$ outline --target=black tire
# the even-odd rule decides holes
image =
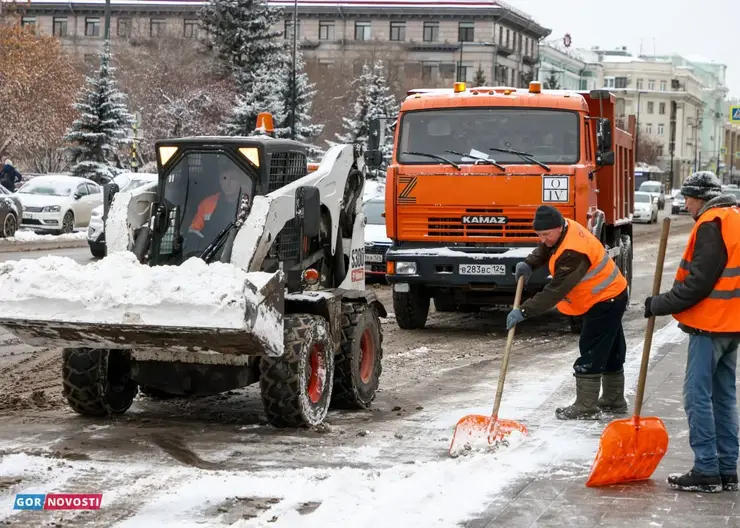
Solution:
[[[393,303],[395,316],[398,326],[402,329],[421,329],[425,326],[429,311],[430,303],[430,298],[422,289],[417,286],[410,286],[410,292],[399,292],[393,291]]]
[[[161,399],[159,400],[171,399],[179,397],[178,395],[172,394],[157,388],[149,386],[141,385],[139,387],[139,393],[149,398],[154,399]]]
[[[633,258],[633,246],[631,237],[627,235],[621,235],[620,240],[622,247],[621,255],[622,257],[622,272],[628,284],[628,303],[631,296],[631,292],[633,273],[633,268],[632,264]]]
[[[18,220],[14,213],[8,212],[3,220],[3,222],[0,231],[0,238],[9,238],[14,237],[18,227]]]
[[[127,353],[102,349],[64,349],[62,373],[63,379],[63,393],[70,407],[79,414],[91,417],[101,417],[123,414],[131,407],[139,386],[131,379],[131,361]]]
[[[342,304],[342,341],[340,353],[336,356],[331,407],[343,409],[368,409],[375,398],[382,372],[382,347],[383,335],[379,317],[375,309],[363,303],[347,303]]]
[[[92,256],[96,258],[104,258],[106,255],[106,247],[105,243],[97,242],[88,242],[88,243]]]
[[[575,334],[581,334],[583,327],[583,316],[568,316],[570,331]]]
[[[72,211],[67,211],[64,216],[62,222],[62,226],[59,234],[69,234],[74,232],[74,215]]]
[[[457,305],[453,302],[435,296],[434,301],[435,310],[438,312],[454,312],[458,309]]]
[[[679,213],[679,209],[677,208],[672,208],[671,213],[674,215],[678,215]]]
[[[304,314],[291,314],[284,317],[284,340],[285,354],[281,357],[262,357],[260,364],[261,377],[260,382],[261,396],[268,422],[277,428],[319,425],[324,419],[330,406],[334,373],[334,355],[329,324],[325,319],[319,316]]]

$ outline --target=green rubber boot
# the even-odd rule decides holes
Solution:
[[[563,420],[587,420],[598,419],[600,414],[600,410],[596,403],[598,399],[601,386],[601,374],[589,375],[579,374],[575,374],[576,384],[576,401],[570,406],[556,409],[556,418]]]
[[[628,405],[624,395],[624,383],[625,385],[624,370],[614,373],[603,373],[601,378],[602,386],[602,395],[597,402],[597,405],[602,411],[615,414],[625,414],[628,410]]]

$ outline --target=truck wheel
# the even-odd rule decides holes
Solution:
[[[402,329],[420,329],[424,328],[428,315],[430,304],[430,297],[426,294],[417,286],[411,286],[409,292],[399,292],[393,291],[393,303],[395,315],[398,326]]]
[[[336,356],[332,400],[332,407],[347,409],[368,409],[375,398],[382,370],[382,344],[383,336],[379,317],[376,311],[370,306],[360,303],[343,303],[342,328],[342,342],[340,354]]]
[[[571,332],[575,334],[581,334],[583,327],[583,317],[579,316],[569,316],[568,319]]]
[[[435,310],[438,312],[455,312],[457,309],[457,305],[453,302],[446,300],[443,298],[435,297],[434,302]]]
[[[91,417],[101,417],[122,414],[130,408],[137,393],[139,387],[131,378],[131,369],[130,358],[126,353],[114,350],[78,348],[80,349],[64,349],[63,354],[62,374],[63,378],[63,393],[70,407],[79,414]]]
[[[631,290],[633,271],[632,272],[633,249],[631,237],[627,235],[623,235],[620,237],[621,247],[621,255],[622,265],[621,270],[628,284],[628,302],[631,297]]]
[[[319,316],[304,314],[291,314],[284,317],[284,345],[285,351],[282,357],[262,357],[260,363],[260,385],[262,401],[268,421],[275,427],[284,427],[315,426],[323,421],[328,411],[331,399],[334,371],[334,354],[329,326],[325,319]]]

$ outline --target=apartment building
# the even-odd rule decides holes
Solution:
[[[598,59],[598,55],[590,50],[581,50],[570,47],[569,35],[564,38],[546,41],[540,44],[539,57],[538,80],[549,87],[550,81],[555,81],[558,88],[570,90],[589,90],[603,87],[604,70],[603,65]]]
[[[316,61],[328,76],[338,62],[351,61],[355,72],[359,73],[364,62],[375,57],[383,57],[402,66],[402,76],[416,78],[425,85],[448,85],[460,78],[471,81],[480,67],[489,83],[524,86],[537,75],[539,41],[551,33],[527,14],[502,2],[489,0],[348,0],[344,1],[298,0],[297,5],[297,28],[299,45],[307,61]],[[93,61],[103,39],[105,2],[101,0],[26,0],[21,23],[35,27],[40,33],[57,35],[68,49]],[[205,2],[197,0],[162,1],[158,0],[116,0],[112,4],[110,30],[112,42],[135,38],[157,38],[171,31],[188,38],[198,38],[202,31],[198,23],[198,12]],[[279,0],[268,3],[284,8],[285,18],[277,29],[284,32],[284,38],[292,38],[294,1]]]

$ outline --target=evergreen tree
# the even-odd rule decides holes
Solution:
[[[381,117],[388,118],[380,122],[386,124],[385,142],[379,146],[385,158],[389,158],[392,152],[393,135],[390,131],[390,127],[399,108],[394,95],[391,92],[386,80],[382,61],[378,60],[371,66],[365,63],[361,76],[352,82],[356,87],[355,101],[351,119],[344,116],[343,121],[345,133],[335,135],[340,143],[360,143],[366,150],[369,134],[369,125],[374,118]]]
[[[486,85],[486,78],[484,74],[484,72],[481,65],[479,63],[479,67],[476,72],[473,81],[473,86],[476,87],[481,87]]]
[[[559,82],[557,76],[555,72],[551,72],[548,78],[546,78],[543,84],[543,89],[560,89]]]
[[[71,171],[73,175],[89,178],[99,183],[104,183],[115,176],[119,172],[114,165],[118,160],[117,153],[119,146],[127,142],[127,131],[135,122],[134,116],[128,112],[125,102],[125,95],[118,90],[114,74],[115,68],[110,65],[111,54],[109,41],[106,41],[100,57],[100,67],[96,78],[88,77],[86,83],[73,106],[81,115],[71,126],[64,138],[73,144],[67,150],[73,165]]]
[[[280,76],[275,74],[274,70],[259,70],[252,72],[244,72],[237,81],[238,91],[234,106],[222,128],[224,133],[231,136],[247,136],[254,133],[258,114],[262,112],[268,112],[272,115],[276,128],[283,119],[284,103],[282,98],[284,90],[283,86],[275,86],[281,81]],[[247,85],[252,87],[249,91],[244,91],[240,88]]]

